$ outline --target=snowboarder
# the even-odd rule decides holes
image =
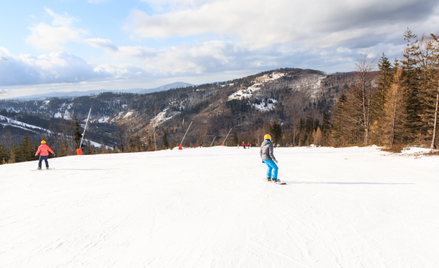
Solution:
[[[264,136],[264,140],[262,144],[261,143],[260,155],[262,159],[262,162],[266,164],[268,168],[267,173],[267,180],[270,181],[279,182],[278,178],[278,166],[276,165],[277,161],[273,154],[273,144],[271,141],[271,135],[267,134]]]
[[[35,155],[36,157],[39,153],[40,154],[38,168],[38,170],[41,170],[43,160],[45,161],[46,169],[50,169],[49,168],[48,160],[49,152],[53,154],[54,157],[55,155],[55,154],[51,148],[47,145],[45,140],[42,140],[40,145]]]

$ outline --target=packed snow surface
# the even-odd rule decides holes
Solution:
[[[439,267],[439,157],[414,157],[410,155],[396,156],[381,152],[376,147],[358,148],[277,148],[274,153],[279,162],[279,177],[288,183],[284,186],[265,182],[265,165],[261,163],[258,148],[215,147],[142,153],[73,156],[49,159],[52,170],[36,171],[37,161],[0,166],[0,267],[245,267]]]

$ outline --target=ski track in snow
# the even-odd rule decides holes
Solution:
[[[258,148],[215,147],[142,153],[71,156],[48,160],[53,170],[33,172],[37,165],[37,161],[0,166],[0,267],[307,267],[439,267],[439,190],[439,157],[415,158],[389,155],[374,147],[360,148],[275,148],[275,154],[279,162],[279,177],[289,184],[284,186],[264,182],[265,166],[260,161]]]

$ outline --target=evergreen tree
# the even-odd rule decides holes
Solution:
[[[380,139],[383,135],[383,127],[384,119],[383,121],[384,111],[384,106],[386,101],[385,97],[393,82],[393,70],[392,65],[387,58],[383,52],[383,54],[378,63],[379,72],[378,76],[377,89],[372,98],[373,107],[372,112],[371,119],[371,139],[376,143],[380,144],[381,140]],[[373,125],[373,131],[372,129]]]
[[[77,116],[74,116],[75,124],[75,131],[73,136],[73,140],[75,145],[75,149],[79,149],[80,148],[80,144],[82,136],[82,134],[79,129],[80,126],[79,121],[76,117]]]
[[[239,145],[239,141],[237,132],[236,131],[235,127],[233,127],[233,144],[235,145]]]
[[[14,154],[15,152],[15,162],[19,162],[30,161],[35,159],[34,155],[35,153],[34,147],[32,144],[29,134],[26,133],[23,139],[15,149]]]
[[[271,128],[271,132],[273,133],[274,143],[279,145],[282,134],[282,129],[280,125],[275,121],[274,121]]]
[[[409,132],[409,138],[412,140],[420,138],[420,119],[419,115],[421,112],[421,105],[418,97],[419,91],[419,84],[420,70],[418,66],[417,58],[419,54],[419,49],[418,42],[414,40],[418,37],[408,28],[404,34],[404,38],[407,43],[401,62],[402,74],[402,84],[405,94],[406,103],[407,125]]]
[[[303,146],[306,145],[307,135],[306,126],[305,122],[306,123],[305,119],[301,118],[299,121],[299,127],[298,144],[299,146]]]
[[[163,144],[166,149],[170,148],[169,147],[168,134],[166,130],[163,130]]]
[[[347,144],[346,141],[347,131],[348,133],[346,122],[346,118],[345,114],[347,113],[347,96],[342,92],[339,96],[338,100],[334,109],[333,116],[333,121],[332,136],[334,141],[334,145],[337,146],[344,146]]]
[[[0,164],[3,164],[8,162],[10,157],[10,154],[6,146],[5,147],[0,139]]]

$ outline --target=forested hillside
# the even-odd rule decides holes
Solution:
[[[236,144],[236,139],[241,139],[257,145],[260,134],[277,124],[282,126],[283,133],[275,135],[278,143],[307,145],[313,142],[311,135],[299,135],[301,125],[311,133],[316,126],[324,125],[324,129],[329,129],[329,117],[339,93],[356,79],[354,73],[344,73],[327,75],[319,71],[286,68],[270,71],[235,80],[176,89],[148,94],[139,94],[103,93],[98,95],[64,99],[54,98],[46,100],[28,101],[0,100],[1,115],[26,123],[37,125],[60,135],[48,135],[50,139],[59,140],[61,135],[68,140],[76,129],[76,118],[82,126],[90,108],[92,108],[90,134],[96,141],[102,140],[105,144],[123,151],[137,151],[174,146],[180,142],[190,122],[192,122],[184,146],[219,144],[223,142],[230,129],[234,127],[234,134],[225,142],[229,145]],[[1,126],[2,133],[9,133],[16,138],[24,136],[25,130],[3,122]],[[41,133],[29,133],[37,141],[41,138]],[[290,134],[297,131],[297,138],[293,141]]]

